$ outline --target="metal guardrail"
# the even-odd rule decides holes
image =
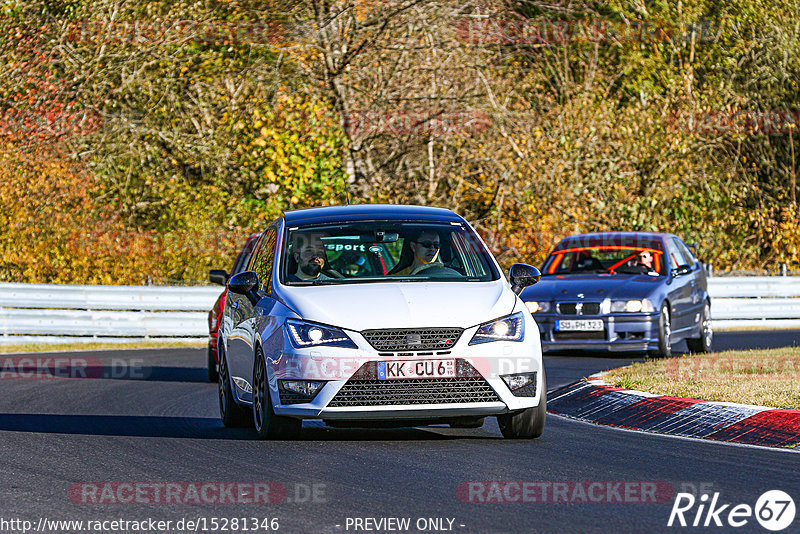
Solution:
[[[200,340],[208,335],[207,314],[222,290],[218,287],[177,287],[16,284],[0,283],[0,344],[100,341],[121,342],[147,340]],[[800,328],[800,277],[713,277],[708,279],[712,305],[712,317],[716,328]]]
[[[800,328],[800,277],[784,276],[755,276],[751,277],[713,277],[708,279],[708,290],[712,300],[711,310],[715,328]]]
[[[18,284],[1,283],[0,288],[0,344],[79,342],[119,342],[149,340],[196,341],[208,336],[207,315],[222,290],[220,287],[175,287],[70,285]]]

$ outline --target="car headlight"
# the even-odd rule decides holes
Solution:
[[[471,345],[487,342],[496,341],[522,341],[524,334],[524,318],[522,313],[520,312],[512,315],[480,326],[469,343]]]
[[[547,301],[529,301],[525,303],[529,310],[532,314],[539,313],[546,313],[550,311],[551,307],[551,303]]]
[[[643,299],[641,300],[612,301],[610,309],[611,312],[619,312],[640,313],[638,312],[649,313],[654,312],[653,304],[647,299]]]
[[[357,348],[356,344],[350,339],[344,331],[338,328],[314,324],[292,319],[287,319],[285,325],[290,340],[295,348],[306,348],[316,346],[331,346],[351,348]]]

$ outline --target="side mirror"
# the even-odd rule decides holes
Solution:
[[[228,280],[229,276],[226,270],[218,269],[214,269],[209,271],[209,281],[215,284],[225,286]]]
[[[245,295],[253,305],[257,304],[260,299],[256,293],[256,289],[259,285],[258,275],[252,271],[246,271],[235,275],[230,278],[227,283],[227,287],[230,292],[238,294]]]
[[[518,263],[512,265],[510,271],[510,276],[509,276],[512,288],[515,294],[519,294],[523,289],[538,282],[541,277],[541,272],[535,267],[526,264]]]
[[[693,268],[689,265],[682,265],[678,267],[673,271],[674,276],[680,276],[685,275],[691,273],[692,269]]]

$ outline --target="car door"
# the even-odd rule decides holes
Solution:
[[[678,238],[674,238],[692,270],[689,276],[691,277],[690,283],[692,292],[690,310],[688,317],[691,326],[699,326],[700,318],[705,301],[707,289],[707,278],[702,264],[694,255],[691,250],[683,241]]]
[[[677,273],[678,268],[687,265],[688,261],[680,249],[675,238],[667,238],[666,242],[667,248],[667,260],[669,268],[668,292],[668,296],[670,303],[671,324],[673,333],[677,333],[691,327],[692,295],[692,284],[693,278],[692,273],[682,274]]]
[[[229,370],[237,395],[241,399],[249,402],[252,398],[252,380],[253,358],[255,350],[255,340],[258,328],[258,306],[253,304],[247,296],[230,292],[230,306],[233,326],[228,338],[228,362]],[[275,256],[276,238],[276,226],[272,226],[264,232],[248,266],[247,270],[255,271],[259,278],[258,296],[263,299],[265,295],[271,295],[272,275],[272,264]]]

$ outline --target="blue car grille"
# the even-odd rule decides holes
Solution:
[[[599,315],[601,306],[599,302],[562,302],[557,304],[557,313],[564,315]]]
[[[563,332],[555,331],[553,333],[553,339],[557,341],[566,340],[607,340],[607,334],[606,329],[602,331],[567,331]]]

